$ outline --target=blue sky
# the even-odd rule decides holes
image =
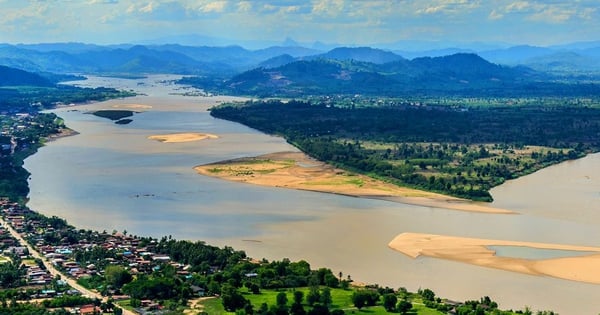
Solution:
[[[353,45],[365,45],[410,40],[467,42],[477,41],[517,44],[548,45],[600,39],[600,0],[543,1],[483,0],[259,0],[244,1],[222,0],[23,0],[0,0],[0,43],[79,42],[109,44],[140,42],[150,39],[188,34],[193,34],[238,40],[282,41],[287,37],[306,43],[317,41]]]

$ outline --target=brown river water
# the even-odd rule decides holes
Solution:
[[[336,274],[340,271],[358,281],[411,290],[430,288],[440,296],[456,300],[477,299],[486,295],[497,301],[501,308],[523,309],[527,305],[534,310],[549,309],[565,314],[598,314],[600,310],[600,286],[545,277],[532,276],[425,257],[412,259],[388,248],[387,244],[399,233],[416,232],[480,238],[579,245],[600,246],[600,154],[550,167],[525,177],[511,181],[493,189],[494,206],[517,211],[519,215],[480,214],[320,193],[263,187],[225,181],[195,174],[193,166],[235,158],[296,149],[280,138],[266,135],[245,126],[211,117],[206,109],[232,97],[192,97],[173,94],[187,91],[166,81],[171,76],[154,76],[146,79],[93,78],[76,84],[91,86],[111,86],[135,90],[146,94],[138,97],[54,110],[78,135],[53,141],[26,160],[25,166],[31,173],[29,207],[44,214],[61,216],[79,228],[112,231],[126,231],[131,234],[159,237],[169,235],[179,239],[200,240],[219,246],[229,245],[246,251],[253,258],[306,260],[314,267],[329,267]],[[122,125],[86,113],[95,109],[110,109],[125,104],[139,104],[153,106],[134,115],[132,124]],[[182,143],[161,143],[146,138],[151,135],[178,132],[198,132],[218,135],[219,139]]]

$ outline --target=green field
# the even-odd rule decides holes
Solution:
[[[340,309],[344,310],[346,314],[369,314],[373,315],[386,314],[400,314],[387,312],[381,304],[373,307],[364,307],[359,311],[353,304],[351,298],[354,290],[331,289],[332,303],[330,309]],[[286,292],[288,300],[288,306],[293,303],[293,295],[295,290],[304,292],[305,301],[310,288],[304,288],[281,290],[261,290],[261,294],[252,294],[245,288],[240,290],[246,299],[248,299],[254,307],[255,311],[259,309],[261,304],[265,303],[270,306],[276,304],[276,296],[281,292]],[[232,315],[236,312],[226,312],[219,298],[205,300],[201,304],[205,313],[213,315]],[[413,309],[407,314],[432,315],[440,315],[444,313],[428,308],[424,306],[420,297],[413,296],[408,299],[413,305]],[[308,305],[304,304],[306,310],[311,309]]]

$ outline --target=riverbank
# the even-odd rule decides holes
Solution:
[[[380,199],[396,202],[427,207],[443,208],[453,210],[497,214],[516,214],[511,210],[489,207],[483,203],[470,201],[440,194],[398,186],[363,175],[350,173],[314,159],[301,152],[279,152],[264,155],[230,160],[197,166],[194,168],[198,173],[227,180],[271,187],[278,187],[344,195],[363,198]]]
[[[554,244],[513,241],[494,240],[414,233],[402,233],[395,237],[387,246],[414,259],[424,256],[461,262],[479,266],[539,276],[548,276],[563,279],[595,284],[600,284],[600,271],[597,267],[600,262],[600,247],[581,246]],[[546,250],[563,251],[564,257],[552,258],[541,257],[537,259],[516,257],[504,257],[497,255],[496,251],[491,248],[492,246],[507,247],[516,247],[532,251],[539,250]]]

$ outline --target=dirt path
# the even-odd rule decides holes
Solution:
[[[184,310],[183,314],[188,315],[196,315],[200,314],[203,310],[204,308],[202,304],[199,304],[202,302],[210,299],[214,299],[216,297],[203,297],[195,299],[188,301],[189,309]]]

